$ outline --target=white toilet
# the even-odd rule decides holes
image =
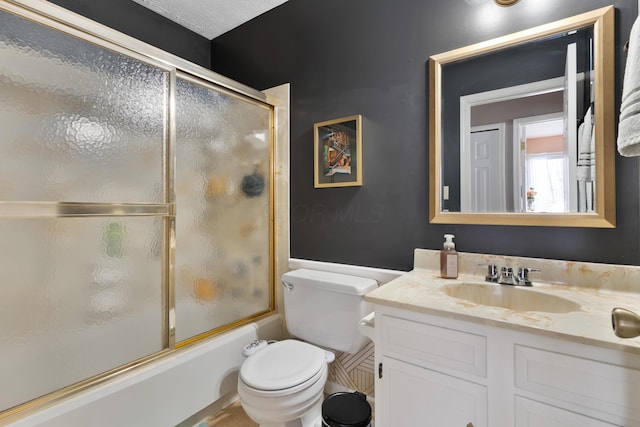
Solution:
[[[289,331],[292,335],[306,342],[290,339],[266,345],[248,357],[241,366],[238,382],[238,393],[241,404],[248,416],[262,427],[318,427],[322,425],[321,414],[324,387],[327,379],[328,369],[327,363],[333,360],[333,355],[322,348],[351,353],[359,351],[369,340],[358,329],[359,320],[373,310],[373,305],[364,301],[363,296],[377,287],[377,282],[371,279],[314,270],[300,269],[283,274],[285,320]]]

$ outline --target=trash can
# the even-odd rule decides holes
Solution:
[[[323,427],[370,427],[372,413],[370,404],[367,402],[365,394],[358,392],[338,392],[330,395],[323,401],[322,408],[322,413]]]

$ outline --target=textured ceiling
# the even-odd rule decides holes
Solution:
[[[273,8],[288,0],[132,0],[137,3],[207,38],[212,39]]]

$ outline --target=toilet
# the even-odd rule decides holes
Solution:
[[[373,311],[373,304],[364,301],[363,296],[378,286],[375,280],[335,273],[304,269],[299,269],[283,274],[285,320],[289,334],[298,339],[288,339],[269,344],[262,342],[249,345],[252,349],[240,368],[238,383],[238,394],[240,402],[247,415],[262,427],[318,427],[322,426],[321,413],[325,386],[328,374],[328,365],[334,357],[330,350],[352,353],[356,353],[370,340],[361,333],[358,325],[361,319]]]

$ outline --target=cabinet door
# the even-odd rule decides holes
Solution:
[[[515,397],[515,427],[616,427],[616,425],[608,423],[541,403],[517,396]]]
[[[487,427],[487,392],[486,387],[387,357],[383,357],[382,400],[383,409],[380,420],[375,423],[381,427],[413,427],[417,426],[434,427]]]

